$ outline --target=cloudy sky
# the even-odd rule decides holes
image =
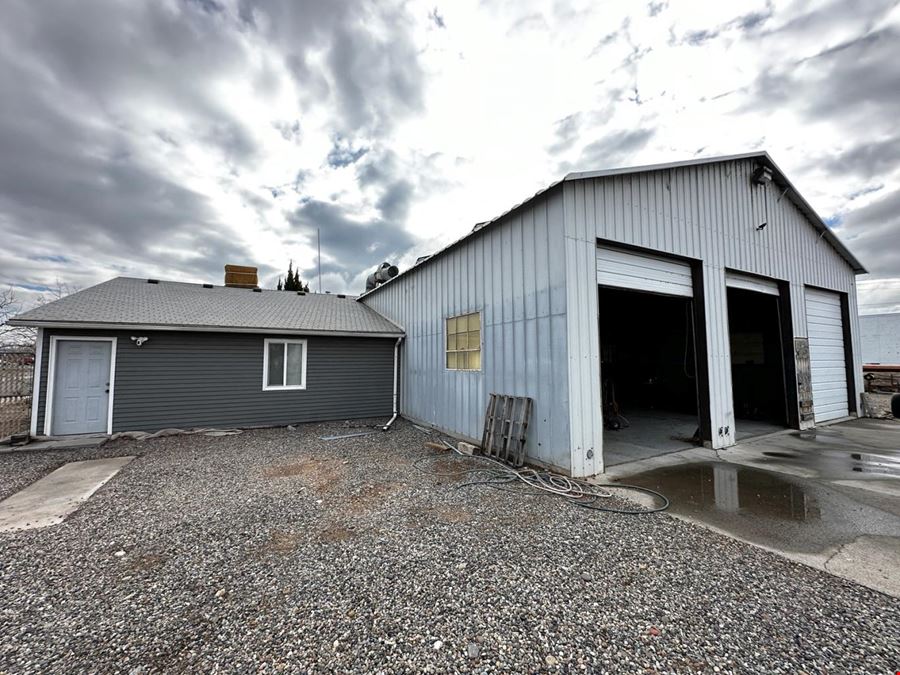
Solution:
[[[321,231],[323,288],[358,293],[369,270],[384,258],[406,266],[573,170],[596,169],[766,149],[871,273],[859,282],[862,312],[900,310],[900,10],[897,2],[634,1],[532,2],[525,0],[366,2],[302,0],[2,1],[0,13],[0,278],[26,300],[57,281],[81,288],[118,274],[221,283],[224,262],[256,264],[267,287],[292,258],[308,280],[314,276],[317,227]]]

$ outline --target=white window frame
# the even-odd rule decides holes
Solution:
[[[102,341],[111,342],[110,361],[108,411],[107,420],[107,434],[112,435],[115,386],[116,358],[117,348],[117,337],[84,336],[70,335],[63,336],[51,335],[50,340],[48,366],[48,378],[45,402],[45,409],[43,430],[45,436],[51,436],[53,407],[53,399],[56,377],[55,371],[58,359],[57,355],[58,343],[62,341]],[[40,375],[40,370],[35,373],[39,383]]]
[[[301,339],[267,338],[264,341],[264,351],[262,381],[262,391],[279,391],[302,390],[306,390],[307,357],[308,351],[307,340]],[[283,382],[287,383],[287,344],[297,344],[302,345],[301,374],[301,383],[298,385],[268,385],[269,359],[269,348],[270,344],[280,344],[284,345],[284,361]]]

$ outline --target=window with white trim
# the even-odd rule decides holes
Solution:
[[[446,318],[446,369],[451,370],[464,370],[477,371],[481,370],[481,324],[480,312]]]
[[[305,340],[264,339],[263,390],[296,390],[305,389],[307,345]]]

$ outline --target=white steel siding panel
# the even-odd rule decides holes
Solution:
[[[844,337],[840,296],[836,294],[814,289],[806,289],[806,306],[815,422],[819,423],[848,415],[847,385]]]
[[[651,248],[702,262],[705,299],[705,330],[708,349],[710,408],[714,448],[734,444],[734,429],[725,276],[726,270],[789,281],[792,325],[785,328],[795,336],[807,336],[804,287],[808,285],[849,293],[851,318],[856,312],[855,274],[843,258],[825,241],[775,183],[757,187],[749,180],[755,167],[755,160],[734,160],[719,163],[565,182],[566,237],[596,246],[597,240]],[[570,410],[600,410],[600,378],[572,379]],[[567,313],[570,331],[579,326],[597,326],[600,316],[595,302],[581,301],[570,288]],[[591,283],[587,276],[575,279],[573,259],[584,253],[577,247],[567,247],[569,283]],[[580,338],[569,336],[570,349],[588,350],[589,333]],[[856,320],[850,320],[854,357],[858,361]],[[855,368],[854,390],[862,392],[861,368]],[[572,420],[573,447],[580,432]],[[768,224],[764,230],[755,229],[765,220]]]
[[[363,299],[365,303],[405,328],[407,335],[401,353],[401,414],[480,442],[487,397],[490,393],[525,395],[535,399],[526,452],[530,459],[570,471],[566,313],[565,256],[562,229],[561,191],[555,190],[430,262],[410,271]],[[476,373],[445,370],[444,318],[472,311],[482,311],[482,370]]]
[[[861,330],[862,358],[864,363],[877,364],[900,364],[900,314],[895,313],[891,314],[861,316],[859,320]]]

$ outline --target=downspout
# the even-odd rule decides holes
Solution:
[[[399,347],[404,338],[402,336],[397,338],[394,349],[394,365],[393,388],[393,397],[392,416],[388,422],[382,427],[382,431],[388,431],[398,416],[398,380],[399,358]]]

